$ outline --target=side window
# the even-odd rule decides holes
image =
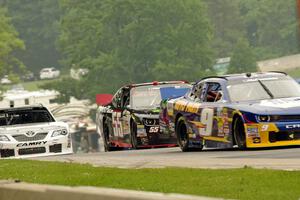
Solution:
[[[112,102],[113,107],[117,108],[121,108],[122,93],[122,89],[118,90],[118,91],[114,96]]]
[[[124,108],[129,105],[130,95],[130,94],[129,90],[124,90],[122,98],[122,107]]]
[[[201,97],[203,93],[204,90],[205,92],[204,87],[205,84],[204,83],[197,83],[192,89],[189,95],[190,98],[195,101],[200,102],[201,102]]]
[[[217,102],[221,100],[222,100],[223,96],[223,94],[222,89],[220,84],[216,82],[210,82],[206,84],[207,87],[205,95],[204,93],[203,101],[206,102]]]

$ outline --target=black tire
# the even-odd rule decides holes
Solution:
[[[107,121],[108,120],[105,120],[103,126],[103,138],[104,148],[106,152],[108,152],[114,150],[114,148],[110,146],[109,142],[109,138],[110,130],[109,125]]]
[[[177,138],[177,142],[179,146],[183,152],[187,152],[191,150],[191,148],[189,146],[189,139],[187,129],[186,122],[184,118],[184,117],[181,116],[177,121],[176,125],[176,129],[175,130]]]
[[[233,131],[234,135],[234,138],[237,145],[239,149],[243,150],[247,148],[246,141],[246,136],[244,126],[243,120],[239,117],[237,118],[236,118],[233,125],[234,129],[233,128],[234,132]]]
[[[132,147],[132,149],[136,149],[138,148],[137,133],[137,124],[133,121],[132,120],[131,124],[130,139]]]

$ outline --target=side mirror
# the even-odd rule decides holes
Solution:
[[[108,94],[97,94],[96,97],[96,101],[97,105],[104,106],[106,106],[112,102],[113,96],[114,95]]]

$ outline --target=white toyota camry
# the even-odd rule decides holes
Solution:
[[[62,154],[68,154],[73,152],[72,148],[71,137],[67,123],[61,122],[57,122],[53,116],[46,107],[40,105],[36,106],[28,106],[24,107],[0,109],[0,158],[11,157],[21,157],[44,156]]]

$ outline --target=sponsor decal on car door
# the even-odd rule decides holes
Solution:
[[[112,114],[112,123],[114,135],[116,137],[123,137],[123,131],[121,119],[121,111],[119,110],[114,110]]]

